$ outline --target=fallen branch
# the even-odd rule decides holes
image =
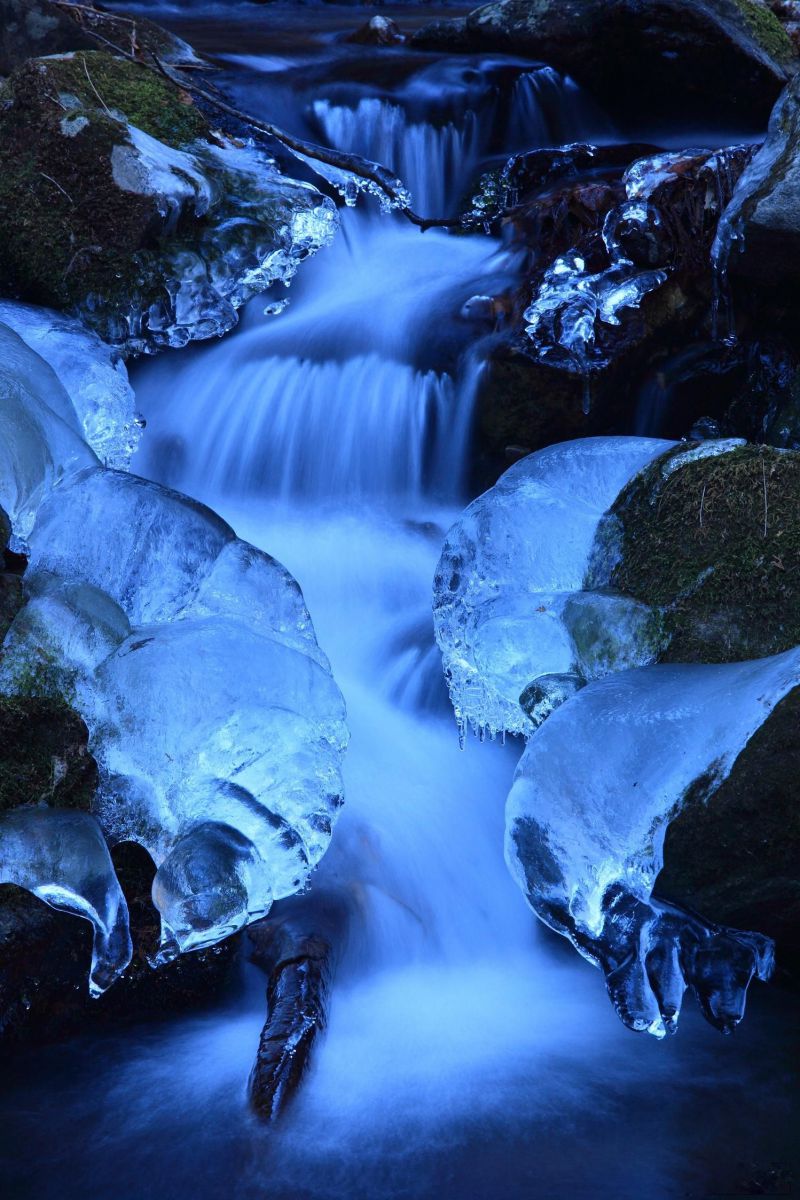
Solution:
[[[267,973],[267,1018],[262,1031],[249,1085],[250,1102],[259,1116],[271,1122],[278,1119],[297,1090],[309,1065],[317,1037],[326,1027],[328,1000],[339,949],[345,936],[350,905],[345,898],[336,893],[291,898],[276,905],[269,917],[250,926],[247,932],[251,947],[251,959]]]
[[[71,13],[87,34],[121,56],[145,69],[157,72],[174,86],[201,99],[207,104],[228,115],[255,131],[276,141],[301,160],[312,163],[318,162],[334,170],[347,173],[365,181],[384,194],[395,210],[423,231],[433,227],[461,227],[461,218],[422,218],[407,203],[404,185],[388,168],[355,155],[329,149],[293,136],[271,123],[259,121],[220,98],[207,89],[177,74],[151,49],[147,51],[152,63],[145,60],[132,38],[132,49],[128,50],[101,34],[93,26],[104,21],[112,25],[122,22],[132,25],[135,33],[135,23],[131,19],[105,13],[86,4],[72,3],[68,0],[53,0],[62,11]],[[86,14],[90,20],[84,21],[81,14]]]

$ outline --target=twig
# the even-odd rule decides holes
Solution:
[[[86,60],[85,55],[82,55],[82,61],[86,77],[93,91],[100,102],[107,115],[110,117],[112,116],[111,112],[96,87],[91,77]]]
[[[704,482],[701,495],[700,511],[699,516],[699,524],[702,529],[703,523],[704,500],[705,496],[707,483]]]
[[[68,200],[73,206],[75,202],[66,190],[52,177],[44,172],[40,171],[39,174],[54,185]]]
[[[768,510],[767,489],[767,485],[765,467],[763,455],[761,459],[762,469],[763,490],[764,498],[764,526],[763,535],[766,540],[768,527]]]

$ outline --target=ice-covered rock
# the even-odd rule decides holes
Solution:
[[[134,405],[134,397],[121,356],[77,320],[51,310],[0,299],[0,323],[11,329],[51,367],[69,396],[79,431],[102,463],[107,466],[126,468],[138,442],[140,427]],[[72,415],[66,410],[59,414],[70,424]]]
[[[509,866],[537,915],[604,970],[612,1002],[626,1025],[661,1036],[675,1027],[685,986],[692,985],[708,1020],[728,1032],[743,1016],[746,988],[753,975],[768,977],[773,951],[769,939],[711,925],[651,895],[662,864],[665,828],[691,789],[703,786],[707,795],[728,775],[736,758],[779,701],[800,682],[800,648],[770,658],[722,665],[660,665],[626,671],[591,683],[560,708],[530,738],[508,799],[506,855]]]
[[[15,548],[20,548],[30,532],[38,507],[48,492],[60,479],[98,461],[79,431],[77,419],[68,394],[51,368],[7,326],[0,324],[0,504],[10,518]]]
[[[473,502],[449,532],[436,571],[434,599],[435,630],[457,719],[462,730],[468,725],[493,732],[529,733],[540,714],[536,700],[522,709],[519,696],[527,686],[541,677],[570,677],[581,683],[612,671],[653,662],[659,648],[657,622],[651,609],[618,593],[584,589],[598,526],[603,515],[632,476],[675,444],[654,439],[608,437],[565,442],[530,455],[509,469],[493,488]],[[551,700],[562,693],[550,687]]]
[[[76,313],[105,339],[127,353],[147,351],[221,334],[235,325],[239,306],[277,279],[288,283],[299,263],[330,240],[337,224],[335,205],[312,186],[284,177],[268,156],[214,130],[186,94],[156,72],[104,52],[82,51],[25,62],[8,80],[0,120],[0,167],[4,180],[4,236],[0,249],[0,283],[8,294]]]
[[[268,910],[273,900],[300,889],[327,846],[342,797],[341,759],[347,739],[343,701],[316,638],[299,586],[278,562],[238,538],[227,524],[201,504],[130,474],[102,467],[71,425],[56,412],[71,413],[70,400],[51,368],[13,332],[0,328],[8,352],[0,365],[3,504],[30,540],[30,561],[25,577],[26,601],[6,635],[0,667],[0,689],[5,693],[65,697],[85,720],[101,779],[94,811],[108,837],[145,845],[158,866],[152,894],[163,919],[162,959],[215,942]]]
[[[132,952],[127,904],[120,888],[102,832],[96,820],[88,813],[35,807],[0,813],[0,883],[11,883],[29,891],[51,906],[90,921],[94,929],[92,960],[89,981],[90,992],[96,996],[106,990],[129,964]]]

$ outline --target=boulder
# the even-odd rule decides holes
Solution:
[[[733,279],[735,296],[741,289],[735,287],[735,278],[753,282],[771,289],[783,287],[790,294],[800,278],[800,78],[796,77],[782,94],[770,117],[767,140],[740,179],[721,221],[714,247],[714,256],[720,275],[730,274]]]
[[[504,51],[540,59],[573,76],[615,114],[629,117],[633,96],[638,110],[675,114],[679,110],[706,117],[736,114],[747,122],[762,122],[797,63],[795,48],[779,20],[760,0],[498,0],[475,10],[452,30],[441,20],[420,30],[413,39],[416,45],[443,48]]]
[[[0,108],[0,208],[4,232],[0,253],[0,292],[80,316],[106,340],[128,353],[173,346],[224,332],[236,323],[238,307],[277,278],[288,279],[301,259],[329,239],[336,219],[332,204],[313,189],[287,179],[263,156],[215,133],[187,93],[140,64],[96,50],[27,61],[4,83]]]
[[[372,17],[346,39],[352,43],[364,45],[382,46],[402,44],[405,40],[404,36],[396,22],[379,14]]]
[[[723,454],[701,458],[684,454],[682,465],[670,471],[673,453],[657,461],[633,481],[615,504],[604,537],[616,539],[620,556],[611,584],[645,603],[662,608],[670,640],[661,662],[733,662],[776,654],[800,644],[800,454],[761,446],[742,446]],[[800,966],[800,813],[796,784],[800,774],[800,688],[782,700],[740,753],[729,776],[717,787],[707,779],[698,779],[666,833],[663,868],[656,885],[657,893],[724,925],[756,929],[776,939],[779,965],[793,971]]]
[[[69,50],[93,49],[96,43],[89,34],[81,30],[72,18],[49,0],[0,0],[0,75],[7,75],[28,58],[62,53]]]
[[[610,584],[645,603],[664,610],[671,641],[662,661],[679,662],[730,662],[776,654],[800,643],[800,454],[764,446],[742,446],[722,455],[690,457],[673,471],[662,459],[636,478],[612,508],[610,523],[618,542],[620,557]]]
[[[639,390],[653,363],[685,348],[688,342],[709,337],[713,293],[710,250],[722,208],[753,152],[749,147],[636,155],[647,147],[596,147],[579,145],[556,151],[540,150],[512,159],[496,177],[483,179],[468,218],[501,228],[528,263],[525,280],[509,303],[509,319],[490,356],[478,397],[478,425],[482,451],[491,463],[500,464],[509,445],[535,450],[557,440],[630,429]]]

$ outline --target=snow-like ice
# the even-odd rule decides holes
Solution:
[[[581,683],[614,670],[653,662],[657,649],[654,616],[647,607],[622,595],[584,588],[599,522],[624,487],[641,469],[675,445],[671,442],[644,438],[585,438],[553,446],[526,457],[507,471],[494,487],[472,503],[448,533],[436,573],[434,599],[435,630],[458,723],[493,732],[529,733],[539,712],[519,706],[520,693],[537,678],[572,675]]]
[[[692,786],[704,779],[708,795],[729,773],[736,758],[779,701],[800,682],[800,648],[771,658],[725,665],[660,665],[634,669],[592,682],[551,715],[529,740],[508,799],[506,858],[535,913],[605,971],[610,997],[626,1025],[661,1036],[675,1026],[685,985],[691,984],[709,1021],[728,1032],[743,1016],[747,985],[753,975],[768,977],[773,953],[769,939],[713,926],[651,896],[662,863],[664,832]]]

